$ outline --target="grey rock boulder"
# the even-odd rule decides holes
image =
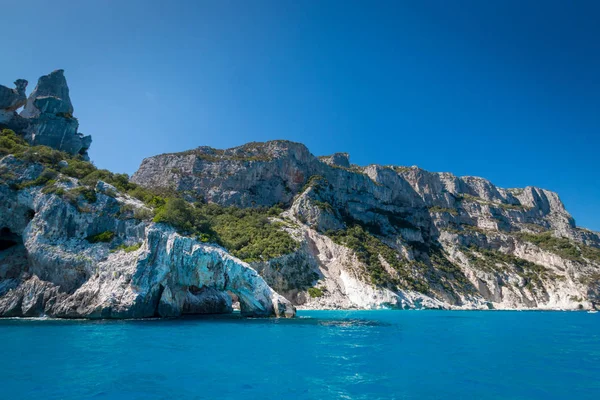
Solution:
[[[24,136],[27,141],[34,145],[45,145],[75,155],[81,155],[84,159],[88,159],[87,153],[92,141],[91,136],[85,136],[78,132],[79,124],[77,119],[73,117],[73,106],[70,99],[68,87],[63,70],[57,70],[40,78],[36,87],[29,97],[26,97],[25,92],[27,81],[20,79],[15,82],[16,88],[10,89],[0,85],[0,128],[8,128]],[[19,115],[15,111],[23,105],[24,108]]]
[[[41,113],[61,114],[72,115],[74,110],[70,99],[68,86],[64,74],[64,70],[58,70],[54,71],[47,75],[40,77],[36,87],[28,98],[24,109],[20,114],[25,118],[29,118],[38,117]]]
[[[26,104],[27,99],[26,95],[25,90],[28,84],[27,80],[21,79],[17,79],[14,83],[16,87],[13,89],[0,85],[0,110],[4,110],[10,112],[15,111]]]

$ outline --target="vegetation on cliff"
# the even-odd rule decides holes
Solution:
[[[147,189],[129,181],[129,176],[96,168],[93,164],[78,157],[44,146],[31,146],[13,131],[4,129],[0,134],[0,155],[13,154],[16,158],[41,164],[45,168],[40,176],[33,180],[16,184],[15,189],[43,186],[44,193],[59,195],[74,204],[79,197],[90,203],[96,202],[96,186],[99,180],[109,184],[118,190],[142,201],[154,212],[154,222],[170,224],[183,234],[197,236],[201,241],[219,243],[234,255],[248,262],[266,260],[292,252],[297,248],[297,242],[286,232],[281,229],[283,225],[269,220],[283,211],[277,207],[267,208],[242,209],[235,207],[224,207],[213,204],[192,204],[182,199],[179,192],[162,189]],[[60,175],[78,179],[80,186],[66,191],[57,185],[60,179],[66,179]],[[153,216],[146,213],[134,213],[134,217],[145,219]],[[89,238],[92,242],[105,241],[108,236]],[[8,179],[11,171],[0,171]]]
[[[580,243],[575,243],[568,239],[560,237],[553,236],[552,232],[543,232],[538,234],[528,233],[521,233],[517,236],[521,239],[534,244],[543,249],[556,254],[563,258],[573,261],[580,262],[585,262],[585,259],[593,261],[600,262],[600,249],[587,246]]]
[[[198,236],[202,242],[215,242],[221,245],[237,257],[248,262],[268,260],[294,251],[297,247],[297,243],[287,232],[283,231],[281,223],[273,222],[269,219],[278,215],[283,211],[279,207],[242,209],[235,207],[224,207],[214,204],[191,204],[180,198],[167,198],[164,206],[158,208],[154,221],[171,224],[184,233]]]

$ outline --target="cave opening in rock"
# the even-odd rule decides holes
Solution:
[[[32,209],[28,209],[25,214],[26,218],[30,221],[35,217],[35,211]]]
[[[240,311],[240,303],[238,295],[228,290],[226,292],[229,297],[230,297],[232,306],[232,310],[236,311]]]
[[[5,227],[0,229],[0,252],[8,249],[21,243],[22,241],[20,237],[12,232],[9,228]]]

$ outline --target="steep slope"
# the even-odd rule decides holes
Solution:
[[[281,205],[286,209],[277,219],[298,242],[298,249],[292,253],[251,263],[271,286],[297,305],[330,308],[369,308],[387,305],[402,307],[520,308],[591,308],[599,301],[600,257],[600,236],[596,233],[578,228],[555,193],[536,188],[502,189],[481,178],[457,177],[447,173],[432,173],[416,168],[371,165],[366,167],[350,165],[347,153],[316,158],[301,144],[284,141],[253,143],[225,150],[202,147],[187,152],[161,155],[145,159],[131,181],[143,186],[175,191],[189,201],[217,203],[223,206],[249,207]]]
[[[192,314],[232,312],[230,291],[239,299],[241,310],[246,315],[270,315],[291,316],[295,310],[287,301],[275,293],[254,270],[222,249],[178,234],[171,227],[146,220],[150,210],[144,204],[100,180],[90,187],[67,175],[52,171],[47,166],[26,160],[39,153],[25,153],[18,158],[8,154],[0,159],[0,316],[50,316],[68,318],[136,318],[158,316],[164,317]],[[69,162],[62,159],[55,167],[68,173]],[[49,154],[67,156],[56,151]]]

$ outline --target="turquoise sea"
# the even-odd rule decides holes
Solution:
[[[0,399],[382,399],[600,399],[600,313],[570,312],[380,311],[300,311],[297,319],[243,319],[237,316],[134,321],[0,320]]]

